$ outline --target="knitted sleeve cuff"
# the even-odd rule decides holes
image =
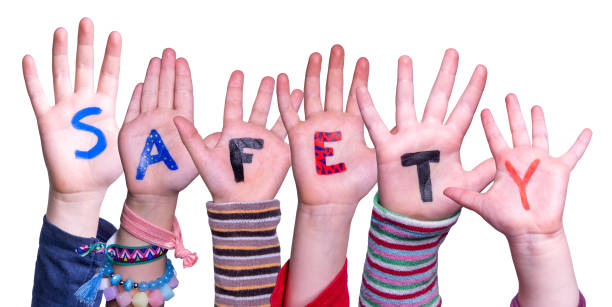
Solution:
[[[277,274],[280,269],[280,245],[276,232],[276,228],[280,220],[280,203],[277,199],[268,201],[258,202],[207,203],[207,210],[212,237],[215,279],[215,304],[221,306],[253,306],[268,305],[270,301],[270,295],[274,288]]]
[[[437,306],[442,303],[438,293],[437,276],[437,256],[438,250],[450,229],[459,218],[459,211],[449,218],[438,221],[421,221],[397,214],[380,205],[378,195],[375,196],[369,235],[368,249],[361,287],[360,302],[363,306],[395,305],[400,306]]]
[[[586,307],[586,301],[582,293],[579,293],[579,302],[577,307]],[[518,296],[519,295],[515,296],[510,305],[510,307],[520,307],[520,305],[518,301]]]

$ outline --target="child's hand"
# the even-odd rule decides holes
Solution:
[[[192,122],[182,117],[175,118],[175,122],[182,139],[197,167],[201,176],[212,195],[214,203],[228,202],[261,201],[274,199],[287,173],[291,162],[289,145],[283,141],[287,134],[280,118],[270,130],[266,129],[266,123],[271,103],[274,87],[274,78],[266,77],[262,81],[248,122],[243,121],[243,91],[244,77],[242,72],[236,71],[231,75],[228,85],[225,105],[223,131],[211,134],[204,139],[199,135]],[[302,92],[296,89],[291,96],[293,108],[299,109],[302,98]]]
[[[532,143],[527,131],[516,96],[511,94],[507,96],[506,101],[514,148],[510,148],[505,142],[489,110],[482,111],[482,121],[490,148],[496,163],[497,171],[492,187],[484,194],[460,188],[448,188],[443,193],[463,206],[476,212],[495,228],[507,237],[519,282],[518,300],[522,306],[564,306],[573,307],[578,305],[579,293],[570,253],[562,223],[562,217],[570,172],[586,150],[591,137],[591,130],[585,129],[568,152],[557,158],[549,156],[547,132],[542,109],[537,106],[532,109]]]
[[[483,162],[472,171],[464,171],[460,159],[460,148],[484,89],[487,72],[485,66],[477,66],[467,87],[446,123],[444,122],[458,64],[458,53],[450,48],[445,54],[439,73],[428,100],[422,120],[418,123],[413,100],[412,63],[410,57],[404,56],[399,59],[396,99],[396,127],[390,132],[379,116],[365,87],[357,88],[357,94],[360,110],[376,149],[378,166],[378,183],[380,202],[386,208],[399,214],[421,220],[438,220],[446,218],[458,211],[460,207],[442,194],[445,187],[452,186],[459,186],[480,191],[490,183],[494,174],[494,164],[492,160]]]
[[[150,60],[144,83],[136,86],[119,137],[119,148],[127,182],[128,192],[128,199],[140,204],[156,205],[167,200],[171,206],[155,206],[162,210],[171,224],[178,193],[186,187],[198,174],[193,162],[182,142],[172,119],[178,115],[193,121],[193,94],[191,75],[187,61],[183,58],[177,59],[173,49],[165,49],[161,61],[158,57]]]
[[[33,58],[28,55],[23,58],[23,69],[26,85],[38,123],[43,152],[49,175],[50,185],[50,194],[47,218],[58,227],[77,235],[95,236],[99,212],[99,208],[107,188],[119,177],[122,171],[117,146],[118,128],[115,119],[115,106],[120,64],[121,40],[119,33],[113,31],[109,37],[96,91],[94,87],[94,52],[93,48],[94,30],[92,21],[84,17],[79,24],[75,82],[74,91],[71,85],[68,60],[67,33],[62,27],[55,31],[53,45],[53,66],[55,105],[51,106],[40,84]],[[69,219],[72,215],[76,220]]]
[[[343,108],[343,78],[344,52],[341,46],[335,45],[331,51],[324,110],[321,105],[320,86],[321,54],[316,53],[312,54],[307,67],[304,92],[306,121],[301,121],[295,108],[291,106],[288,77],[282,73],[278,78],[277,93],[281,115],[289,136],[291,150],[293,171],[298,191],[299,203],[306,205],[335,204],[340,205],[350,204],[354,206],[368,193],[375,183],[376,175],[375,152],[366,146],[363,130],[363,122],[359,113],[355,92],[356,87],[367,85],[369,65],[364,57],[357,62],[345,112]]]
[[[543,111],[539,106],[532,108],[533,145],[531,142],[515,95],[509,94],[506,99],[506,103],[514,147],[510,148],[505,142],[489,110],[482,111],[482,121],[491,151],[496,163],[497,171],[493,186],[484,194],[460,188],[448,188],[444,193],[463,206],[475,211],[496,229],[510,238],[523,235],[554,234],[562,229],[562,216],[570,171],[572,170],[586,149],[591,137],[591,130],[585,129],[567,153],[557,158],[550,156],[548,149],[548,140]]]

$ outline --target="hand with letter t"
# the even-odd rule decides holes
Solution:
[[[469,127],[485,86],[487,73],[486,68],[481,65],[477,66],[466,88],[454,109],[445,123],[445,119],[458,65],[458,53],[450,48],[445,54],[440,70],[427,102],[422,120],[418,122],[414,106],[412,60],[407,56],[399,57],[398,66],[396,101],[396,127],[390,132],[379,116],[365,87],[357,89],[357,98],[362,115],[376,149],[378,168],[379,203],[387,209],[398,214],[418,220],[433,221],[445,219],[456,213],[461,207],[443,194],[443,190],[450,186],[458,186],[480,191],[490,183],[494,174],[494,164],[491,159],[483,162],[471,171],[465,171],[461,165],[460,150],[463,139]]]
[[[288,132],[291,149],[293,171],[298,191],[298,205],[285,301],[288,306],[303,306],[310,302],[339,274],[345,263],[351,221],[358,203],[373,187],[376,177],[375,152],[365,144],[363,122],[360,115],[354,90],[360,86],[366,86],[369,72],[369,64],[365,58],[358,59],[345,111],[343,92],[344,50],[338,44],[331,49],[325,97],[325,108],[322,107],[320,91],[321,54],[315,53],[311,54],[306,72],[304,93],[305,101],[305,120],[301,121],[295,108],[291,106],[289,91],[289,82],[287,76],[283,74],[278,76],[277,97],[282,118]]]
[[[271,129],[265,128],[274,90],[274,78],[266,77],[262,79],[248,122],[243,121],[243,93],[244,77],[242,72],[234,71],[228,83],[222,131],[214,133],[203,139],[199,134],[191,122],[179,116],[174,120],[182,139],[210,192],[215,203],[264,201],[274,199],[287,173],[291,163],[289,146],[285,141],[286,131],[279,117]],[[291,95],[292,107],[299,108],[303,97],[301,91],[296,90]]]
[[[96,90],[94,86],[94,30],[92,21],[85,17],[79,24],[74,91],[71,84],[68,60],[67,31],[63,28],[58,28],[55,32],[53,42],[53,59],[52,63],[55,105],[50,105],[41,85],[33,58],[27,54],[23,59],[23,72],[28,93],[37,119],[44,157],[46,163],[50,181],[49,200],[46,217],[52,224],[73,235],[83,237],[96,237],[100,208],[107,189],[122,173],[117,144],[118,127],[115,118],[115,106],[120,66],[121,38],[118,32],[112,32],[109,36]]]
[[[568,245],[563,227],[562,218],[570,173],[584,153],[588,145],[592,134],[588,128],[583,131],[569,151],[560,157],[553,157],[549,154],[548,135],[542,108],[537,105],[531,109],[532,125],[532,138],[531,142],[516,96],[511,94],[506,97],[506,104],[514,148],[510,148],[504,140],[489,110],[482,111],[482,122],[491,151],[495,160],[497,170],[492,187],[484,194],[461,188],[447,188],[444,193],[459,204],[479,214],[492,226],[505,235],[509,243],[519,282],[518,300],[521,306],[578,306],[579,294]]]

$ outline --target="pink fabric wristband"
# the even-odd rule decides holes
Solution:
[[[148,243],[168,249],[175,249],[175,257],[178,258],[183,259],[183,267],[185,268],[193,266],[197,262],[198,258],[197,254],[189,251],[184,246],[182,240],[182,236],[178,220],[174,217],[172,232],[169,231],[153,224],[139,216],[131,210],[124,203],[124,206],[121,218],[121,227],[134,236]]]

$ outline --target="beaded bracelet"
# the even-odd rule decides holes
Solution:
[[[82,245],[75,250],[76,253],[83,257],[90,253],[105,254],[112,263],[120,265],[137,265],[152,262],[162,257],[167,254],[168,249],[153,245],[135,247],[131,247],[115,244],[106,245],[104,242],[98,242],[90,245]]]
[[[122,280],[121,274],[115,274],[112,266],[112,262],[106,261],[101,271],[104,278],[102,279],[98,289],[103,291],[106,301],[116,300],[119,306],[123,307],[131,304],[135,307],[146,307],[148,303],[153,307],[161,306],[164,302],[170,300],[174,295],[173,289],[178,286],[178,280],[176,277],[176,272],[170,260],[168,258],[166,261],[165,273],[160,277],[154,280],[135,283],[130,279]],[[140,290],[133,296],[128,292],[133,289]],[[122,287],[126,290],[120,293],[118,287]]]

